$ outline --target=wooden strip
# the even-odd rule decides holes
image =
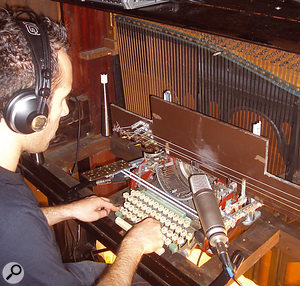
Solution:
[[[92,154],[96,154],[97,153],[106,151],[110,149],[110,143],[109,138],[103,137],[100,135],[92,136],[86,137],[80,140],[80,147],[78,156],[78,160],[80,160],[88,157]],[[61,168],[68,166],[74,163],[75,158],[76,142],[72,142],[56,149],[47,151],[45,155],[45,159],[55,165]]]

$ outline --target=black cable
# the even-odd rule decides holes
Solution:
[[[76,262],[75,249],[76,243],[77,245],[77,238],[74,234],[69,221],[65,221],[65,225],[68,229],[73,241],[71,242],[69,256],[73,256],[70,258],[73,259],[74,262]],[[67,230],[64,231],[65,239],[66,244],[68,244]],[[75,246],[74,245],[75,242]],[[66,247],[67,249],[67,246]]]
[[[109,251],[109,249],[107,248],[102,248],[104,249],[96,250],[92,250],[92,254],[95,254],[93,255],[97,254]]]
[[[199,265],[203,252],[202,248],[201,250],[200,248],[201,251],[197,261],[197,265],[199,268]]]
[[[65,25],[64,13],[63,8],[63,4],[64,3],[60,2],[60,7],[59,5],[60,9],[60,13],[61,17],[60,21],[63,26]]]
[[[74,98],[77,104],[78,110],[78,125],[77,140],[76,151],[75,160],[72,168],[70,172],[69,172],[71,176],[73,175],[75,168],[78,162],[79,145],[80,141],[81,127],[81,118],[80,103],[76,96],[74,95],[72,95]]]
[[[81,229],[79,222],[77,225],[77,232],[76,243],[73,249],[73,256],[75,263],[77,259],[76,252],[79,246],[80,237]]]
[[[220,274],[210,285],[213,286],[218,286],[227,284],[231,278],[234,282],[236,282],[239,286],[243,285],[235,278],[235,274],[238,269],[243,261],[244,261],[244,256],[240,250],[235,250],[230,259],[230,262],[232,267],[230,267],[226,261],[225,265],[221,259],[223,266],[223,270]]]

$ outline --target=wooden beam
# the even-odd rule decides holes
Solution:
[[[92,155],[100,152],[104,152],[110,150],[110,142],[109,138],[103,137],[100,134],[95,136],[89,136],[84,138],[80,140],[80,147],[78,156],[78,160],[80,160],[91,156]],[[45,154],[45,158],[50,162],[61,168],[66,167],[73,163],[75,158],[76,146],[77,142],[72,142],[63,146],[50,150]]]
[[[100,47],[102,48],[97,48],[97,49],[80,52],[79,55],[80,59],[89,60],[96,59],[102,57],[114,55],[118,54],[116,53],[118,52],[110,48],[104,47]]]

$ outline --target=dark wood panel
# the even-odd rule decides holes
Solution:
[[[101,99],[103,95],[103,88],[100,81],[100,76],[102,72],[108,74],[107,94],[111,103],[115,103],[115,98],[112,57],[99,55],[95,52],[105,46],[108,37],[111,37],[111,28],[109,24],[109,13],[92,9],[72,5],[64,4],[63,9],[65,24],[68,31],[68,37],[70,44],[69,54],[73,65],[73,89],[76,94],[86,93],[90,100],[91,118],[93,125],[93,130],[95,134],[99,134],[101,130]],[[93,54],[93,57],[82,57],[83,52]]]
[[[296,185],[271,175],[266,172],[267,157],[267,140],[253,134],[217,120],[168,102],[156,97],[151,97],[151,102],[153,121],[153,134],[169,142],[171,148],[187,155],[186,159],[190,160],[194,158],[207,168],[215,172],[226,174],[240,184],[242,179],[246,179],[247,183],[247,192],[267,205],[273,208],[277,208],[286,212],[291,216],[300,218],[300,187]]]
[[[80,58],[80,52],[94,49],[102,47],[104,44],[104,39],[107,35],[106,30],[106,21],[107,13],[104,12],[77,6],[64,4],[63,7],[63,11],[65,23],[68,33],[68,37],[70,44],[69,54],[72,60],[73,68],[73,89],[77,92],[81,92],[86,89],[86,82],[89,76],[83,67],[83,62]],[[107,66],[106,59],[102,61],[102,65]]]
[[[95,134],[99,134],[101,131],[101,104],[103,104],[103,86],[100,81],[101,73],[106,73],[108,76],[108,83],[106,86],[107,94],[110,103],[115,103],[115,95],[113,75],[112,58],[110,57],[101,57],[94,59],[85,61],[83,66],[85,71],[85,91],[90,99],[91,107],[90,105],[91,113],[91,117],[93,125],[93,129]]]
[[[0,3],[0,7],[28,7],[33,10],[38,14],[46,16],[55,21],[59,21],[59,17],[57,7],[58,3],[53,2],[46,0],[38,0],[40,1],[32,0],[1,0]]]
[[[300,187],[296,185],[280,179],[269,174],[265,171],[267,160],[267,141],[263,138],[225,123],[171,103],[166,102],[159,98],[155,97],[151,97],[151,102],[153,122],[151,127],[156,140],[164,144],[168,142],[172,154],[189,162],[192,160],[199,162],[204,168],[204,170],[217,176],[230,178],[238,183],[240,188],[242,179],[246,179],[247,183],[247,193],[271,208],[284,213],[292,217],[300,218]],[[142,117],[112,105],[112,122],[117,122],[122,126],[127,126],[141,119]]]
[[[159,22],[210,33],[256,43],[297,53],[300,53],[300,44],[298,39],[300,38],[300,26],[299,13],[294,11],[299,11],[300,3],[293,1],[289,1],[288,3],[272,1],[243,1],[243,4],[237,1],[217,1],[210,3],[203,1],[171,1],[167,3],[131,10],[126,10],[121,7],[94,2],[75,0],[59,0],[59,1],[76,5],[86,6],[86,7],[123,14]]]
[[[117,106],[117,105],[112,104],[111,107],[111,113],[112,123],[114,126],[114,123],[118,122],[120,126],[128,126],[140,120],[144,120],[142,121],[149,123],[151,126],[152,122],[152,121],[148,119],[133,113],[122,108]]]

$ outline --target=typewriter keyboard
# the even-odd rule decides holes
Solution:
[[[160,197],[147,190],[131,190],[131,192],[123,192],[124,203],[120,211],[115,213],[116,217],[115,222],[126,231],[130,229],[131,226],[148,217],[153,217],[161,223],[161,230],[163,234],[165,246],[169,248],[172,253],[174,253],[181,249],[183,246],[190,242],[193,237],[194,230],[191,226],[191,219],[181,210],[172,204],[164,200]]]

